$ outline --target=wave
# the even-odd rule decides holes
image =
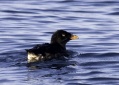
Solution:
[[[108,15],[119,15],[119,12],[111,12],[113,13],[109,13]]]
[[[115,52],[99,53],[80,53],[73,51],[69,50],[67,51],[71,58],[72,57],[78,57],[82,58],[83,56],[83,58],[88,57],[86,58],[91,57],[110,57],[119,56],[119,53]],[[7,53],[1,53],[0,56],[0,62],[8,61],[6,60],[9,59],[16,60],[21,59],[26,59],[26,52],[25,51],[23,52],[16,52],[18,51],[14,52],[11,51]]]
[[[119,53],[115,52],[110,52],[106,53],[82,53],[78,54],[78,56],[83,57],[110,57],[113,56],[111,57],[118,56],[119,56]]]
[[[51,67],[58,68],[63,67],[71,65],[75,65],[79,64],[79,63],[77,63],[79,58],[80,59],[86,60],[86,62],[84,61],[85,62],[81,62],[80,65],[83,66],[93,66],[93,65],[97,66],[107,64],[113,64],[118,63],[118,61],[113,59],[113,58],[117,56],[118,58],[119,54],[119,53],[114,52],[104,53],[78,53],[73,51],[69,51],[67,52],[71,55],[65,59],[61,60],[54,60],[46,61],[39,63],[40,67],[44,67],[53,68]],[[27,60],[26,53],[24,52],[16,52],[14,53],[5,53],[1,54],[0,59],[0,63],[4,64],[8,63],[6,64],[10,64],[7,66],[26,66],[27,64]],[[107,59],[108,57],[112,57],[108,59]],[[76,59],[74,62],[73,59]],[[98,59],[102,59],[101,61]],[[97,58],[97,60],[94,59]],[[93,60],[88,60],[91,59]],[[109,60],[112,59],[114,60]]]

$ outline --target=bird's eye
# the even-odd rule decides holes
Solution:
[[[65,34],[62,34],[63,37],[65,37]]]

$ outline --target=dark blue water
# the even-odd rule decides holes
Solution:
[[[0,0],[0,85],[58,85],[119,85],[119,1],[117,0]],[[58,29],[62,29],[73,33],[79,36],[79,40],[71,41],[67,44],[67,49],[70,51],[71,55],[68,59],[64,60],[55,60],[43,62],[39,64],[38,68],[28,68],[26,65],[26,55],[25,49],[31,48],[36,44],[40,44],[45,42],[49,42],[51,37],[52,33]]]

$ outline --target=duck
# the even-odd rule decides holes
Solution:
[[[26,49],[27,55],[27,61],[28,63],[32,63],[37,62],[44,61],[48,60],[61,58],[62,56],[66,56],[67,54],[66,46],[67,42],[71,41],[69,40],[74,40],[80,38],[76,35],[73,35],[73,34],[64,30],[57,30],[56,33],[55,31],[51,37],[51,39],[50,43],[46,43],[40,44],[35,45],[34,47],[30,49]]]

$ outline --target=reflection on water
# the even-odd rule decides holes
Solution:
[[[16,85],[47,85],[51,84],[56,85],[110,85],[117,85],[119,82],[119,74],[118,69],[119,71],[119,54],[118,50],[119,46],[119,23],[118,25],[119,19],[119,1],[115,0],[84,0],[86,1],[78,0],[40,0],[42,1],[33,0],[27,1],[29,0],[0,0],[0,65],[0,74],[1,76],[0,81],[1,85],[9,84]],[[67,44],[67,48],[70,52],[71,56],[65,60],[56,60],[41,62],[34,67],[30,68],[27,67],[26,58],[26,54],[25,49],[31,48],[36,44],[40,44],[46,42],[50,42],[50,38],[53,32],[59,29],[66,30],[75,34],[79,36],[79,40],[71,41]]]

